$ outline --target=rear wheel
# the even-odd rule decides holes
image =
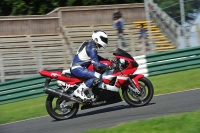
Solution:
[[[51,95],[48,95],[47,99],[46,100],[46,109],[49,115],[53,118],[57,120],[63,120],[68,119],[74,117],[77,113],[79,108],[79,104],[77,103],[73,103],[65,105],[66,102],[70,102],[62,99],[60,99]]]
[[[141,106],[147,105],[151,100],[153,97],[154,93],[154,89],[152,84],[150,80],[144,77],[140,79],[139,80],[140,92],[140,94],[138,94],[134,92],[127,86],[126,85],[123,89],[122,87],[122,94],[124,99],[129,105],[138,107]]]

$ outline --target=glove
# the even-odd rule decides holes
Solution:
[[[113,63],[116,62],[117,59],[115,58],[111,59],[108,60]]]
[[[108,70],[111,70],[116,68],[116,64],[114,63],[112,63],[112,66],[108,66]]]

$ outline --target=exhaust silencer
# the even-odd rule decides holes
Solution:
[[[44,90],[45,93],[52,95],[56,97],[58,97],[69,101],[73,101],[79,103],[84,103],[76,99],[75,98],[68,95],[59,90],[56,90],[45,87]]]
[[[60,90],[55,90],[48,87],[50,82],[51,82],[51,78],[46,78],[45,85],[44,84],[44,89],[43,89],[45,93],[46,93],[53,96],[64,99],[69,101],[73,101],[81,104],[84,102],[78,100],[73,97],[71,97],[71,96],[64,93]]]

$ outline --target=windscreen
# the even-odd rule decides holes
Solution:
[[[117,48],[117,50],[112,54],[116,56],[121,56],[132,59],[134,60],[134,59],[130,54],[123,50],[119,48]]]

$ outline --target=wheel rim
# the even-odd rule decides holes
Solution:
[[[136,92],[130,91],[132,90],[128,88],[127,91],[127,95],[130,101],[135,104],[145,104],[148,100],[149,102],[150,96],[151,91],[150,93],[151,90],[149,85],[148,87],[148,84],[142,80],[137,81],[139,82],[140,90],[140,94],[134,93]]]
[[[57,100],[54,98],[56,101],[55,103],[53,100],[52,105],[52,107],[55,113],[61,115],[67,115],[71,112],[73,108],[73,104],[70,105],[66,107],[61,107],[60,104],[65,100],[57,99]]]
[[[69,106],[63,107],[59,105],[65,100],[54,97],[51,97],[50,100],[48,111],[49,114],[56,119],[64,119],[71,118],[75,113],[76,115],[77,109],[78,111],[79,104],[77,103],[70,104]]]

